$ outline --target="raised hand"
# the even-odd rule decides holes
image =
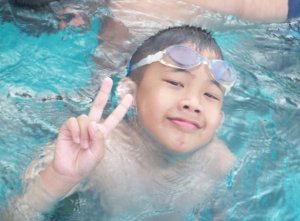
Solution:
[[[131,104],[133,99],[131,95],[126,95],[114,111],[104,120],[102,120],[102,114],[110,94],[113,81],[109,78],[103,79],[103,82],[100,91],[96,97],[88,115],[82,115],[76,118],[73,117],[64,122],[60,130],[56,144],[55,155],[52,165],[54,171],[60,175],[78,181],[85,177],[99,164],[104,154],[105,145],[104,143],[105,139],[109,134],[118,124],[126,113]]]

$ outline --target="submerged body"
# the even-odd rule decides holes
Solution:
[[[235,158],[225,144],[221,141],[215,138],[207,145],[192,153],[177,158],[154,146],[139,123],[125,122],[118,126],[108,138],[106,142],[106,148],[104,157],[101,162],[82,184],[76,187],[72,192],[76,190],[87,197],[93,199],[99,199],[89,203],[93,205],[94,210],[93,214],[95,219],[108,220],[183,220],[189,217],[197,217],[201,211],[201,207],[208,204],[209,198],[217,182],[222,180],[234,163]],[[45,157],[33,162],[26,175],[26,181],[30,188],[31,183],[36,177],[53,159],[54,145],[47,147],[47,154],[41,154]],[[28,216],[28,220],[40,216],[33,211],[23,211]],[[87,214],[78,207],[79,213],[72,214],[78,218],[81,214],[85,218]],[[29,195],[24,195],[26,203],[32,204],[32,200]],[[24,214],[23,214],[16,214],[15,220],[24,220]],[[36,192],[36,198],[43,198],[44,192]],[[76,207],[74,201],[72,206]],[[93,196],[88,196],[92,192]],[[21,215],[21,218],[16,218]]]
[[[225,175],[234,162],[234,158],[224,143],[215,139],[208,145],[192,154],[181,159],[175,159],[167,154],[154,148],[143,137],[139,131],[133,130],[128,131],[128,125],[123,125],[116,132],[116,137],[112,137],[109,147],[99,169],[96,169],[92,178],[94,184],[99,193],[104,211],[114,220],[120,220],[124,216],[129,220],[183,220],[189,215],[198,212],[200,205],[205,203],[212,191],[217,181]],[[123,136],[121,143],[128,144],[120,146],[116,138],[120,139]]]

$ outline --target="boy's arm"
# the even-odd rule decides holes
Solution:
[[[289,2],[299,3],[299,0],[262,0],[264,1],[258,0],[225,0],[227,1],[219,0],[209,0],[211,1],[203,0],[186,0],[187,2],[192,3],[201,7],[206,10],[210,10],[218,12],[225,14],[231,14],[240,17],[252,20],[261,20],[280,21],[285,21],[288,17]]]
[[[53,159],[54,145],[49,145],[44,148],[44,150],[37,160],[32,161],[25,174],[23,178],[23,193],[11,200],[5,213],[6,220],[15,221],[37,220],[42,219],[41,213],[49,210],[58,201],[68,194],[74,185],[69,181],[57,174],[52,170],[51,162]]]
[[[76,118],[73,117],[64,122],[61,128],[55,145],[54,156],[48,165],[42,169],[35,179],[26,186],[22,195],[14,199],[9,208],[9,220],[37,220],[41,213],[50,210],[56,202],[63,198],[71,190],[93,171],[100,162],[104,154],[104,143],[105,139],[110,133],[119,123],[127,111],[132,102],[133,97],[130,95],[126,95],[114,111],[101,123],[100,122],[104,108],[109,97],[112,86],[112,79],[105,79],[102,84],[100,91],[96,97],[88,115],[82,115]]]

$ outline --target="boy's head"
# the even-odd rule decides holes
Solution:
[[[223,56],[221,50],[212,37],[208,32],[199,27],[191,26],[178,26],[162,30],[156,34],[147,39],[142,45],[140,45],[132,56],[128,68],[128,75],[131,79],[136,80],[140,80],[143,75],[143,71],[144,67],[139,68],[135,70],[132,70],[132,66],[148,56],[157,52],[162,51],[168,47],[176,45],[189,44],[198,51],[208,50],[215,53],[219,59],[223,59]]]
[[[137,50],[132,57],[128,70],[129,76],[122,81],[121,85],[127,84],[133,92],[135,96],[135,104],[137,109],[138,117],[147,131],[154,139],[171,152],[182,153],[190,152],[209,143],[212,139],[223,120],[222,105],[224,93],[231,87],[234,81],[234,76],[232,68],[224,60],[220,49],[210,34],[202,29],[197,27],[187,26],[181,26],[163,30],[146,40]]]

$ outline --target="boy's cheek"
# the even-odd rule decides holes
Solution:
[[[217,116],[215,119],[211,119],[207,121],[209,125],[207,126],[209,126],[208,129],[209,127],[208,133],[211,135],[209,135],[211,138],[215,136],[218,130],[222,125],[223,120],[222,119],[220,115],[219,115],[218,119]]]

